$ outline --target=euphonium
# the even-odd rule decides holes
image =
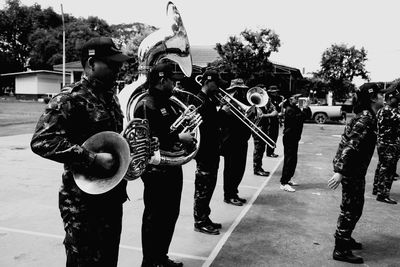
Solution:
[[[150,34],[143,40],[138,49],[139,67],[139,77],[136,82],[126,86],[120,93],[118,97],[127,123],[134,118],[133,114],[137,105],[148,93],[147,88],[142,87],[147,81],[146,75],[151,68],[163,59],[168,59],[178,64],[184,74],[190,78],[192,71],[192,62],[189,43],[186,31],[183,25],[181,16],[176,7],[171,1],[167,5],[167,15],[170,25]],[[189,151],[183,145],[179,151],[155,151],[155,155],[149,161],[145,156],[142,162],[137,161],[137,166],[142,166],[143,169],[149,163],[156,165],[182,165],[193,159],[199,149],[200,141],[200,131],[196,125],[202,122],[198,118],[193,111],[193,107],[189,107],[180,100],[176,96],[172,96],[169,100],[173,106],[182,112],[182,116],[177,120],[180,120],[170,127],[183,127],[182,131],[193,131],[197,142],[194,148]]]

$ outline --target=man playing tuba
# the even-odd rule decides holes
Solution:
[[[183,180],[182,166],[178,165],[153,165],[149,164],[146,170],[141,177],[144,184],[144,210],[142,224],[142,239],[143,261],[142,266],[182,266],[182,263],[171,261],[167,255],[179,214]],[[173,71],[173,66],[171,62],[165,62],[161,62],[152,67],[147,78],[148,94],[137,103],[134,113],[134,117],[148,119],[151,135],[158,138],[160,143],[160,150],[168,151],[172,151],[176,150],[175,146],[177,142],[187,146],[192,146],[196,141],[192,133],[188,132],[178,133],[176,130],[171,132],[170,127],[179,116],[171,105],[169,99],[172,95],[172,91],[174,87]]]

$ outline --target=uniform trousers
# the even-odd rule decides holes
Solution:
[[[238,192],[238,187],[243,177],[245,171],[247,156],[248,145],[247,140],[242,142],[231,142],[228,146],[229,146],[224,153],[224,169],[223,173],[224,181],[224,195],[225,199],[233,198],[233,197],[237,196]]]
[[[398,149],[396,145],[388,145],[378,144],[377,149],[379,160],[375,174],[374,179],[373,190],[377,192],[377,194],[383,197],[388,197],[392,186],[394,176],[396,172],[397,159],[398,153]]]
[[[268,129],[267,133],[270,138],[276,143],[277,139],[279,135],[279,121],[278,117],[271,117],[269,121]],[[268,145],[266,149],[267,155],[272,155],[274,152],[275,148],[273,148],[269,146]]]
[[[219,160],[219,155],[214,157],[214,162],[207,162],[199,160],[196,160],[197,164],[197,167],[195,175],[195,181],[194,204],[194,219],[195,223],[202,223],[207,222],[211,211],[210,206],[210,202],[214,191],[216,186],[218,170]]]
[[[349,241],[351,237],[353,231],[356,225],[362,214],[364,204],[365,182],[365,177],[348,177],[344,176],[341,182],[342,188],[342,200],[340,208],[341,210],[337,223],[337,228],[334,236],[336,239],[340,239],[345,241]]]
[[[254,145],[253,158],[253,167],[254,171],[256,171],[262,169],[262,161],[264,154],[266,151],[266,146],[265,142],[260,139],[257,135],[253,134]]]
[[[167,167],[153,168],[142,175],[142,179],[144,183],[144,209],[142,221],[142,240],[143,260],[149,263],[155,263],[164,262],[167,258],[170,244],[173,236],[175,225],[179,215],[183,181],[183,175],[181,166],[165,166]]]
[[[283,136],[284,154],[284,161],[283,165],[282,174],[280,181],[281,184],[286,184],[290,181],[294,174],[296,169],[298,156],[298,146],[299,138],[285,135]]]
[[[122,203],[115,204],[111,203],[98,203],[97,207],[80,206],[76,208],[69,206],[65,206],[64,203],[60,203],[60,209],[64,224],[65,234],[64,244],[66,251],[66,267],[101,267],[106,266],[117,267],[120,238],[122,226]],[[68,210],[73,209],[73,214]]]

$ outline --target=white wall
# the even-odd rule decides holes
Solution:
[[[36,75],[19,75],[15,77],[15,93],[18,94],[37,94],[37,79]]]
[[[60,92],[62,87],[62,75],[54,74],[50,74],[44,73],[42,74],[38,74],[38,81],[37,94],[56,94]],[[66,76],[66,81],[68,81],[68,78]]]
[[[56,94],[61,91],[62,79],[62,74],[50,73],[34,73],[30,74],[25,74],[19,75],[15,77],[15,82],[16,94],[28,94],[32,95],[49,94]],[[66,75],[66,81],[70,80],[70,75]]]

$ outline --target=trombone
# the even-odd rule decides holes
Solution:
[[[276,148],[276,143],[257,126],[257,125],[261,118],[262,114],[260,107],[264,106],[269,102],[269,98],[265,90],[259,87],[254,87],[249,89],[246,96],[248,101],[253,106],[248,106],[242,103],[236,99],[223,89],[219,88],[220,94],[215,95],[217,99],[221,104],[221,105],[225,104],[229,105],[231,112],[242,122],[256,135],[267,145],[272,148]],[[254,123],[247,115],[247,114],[253,107],[256,108],[257,115],[254,119]]]

